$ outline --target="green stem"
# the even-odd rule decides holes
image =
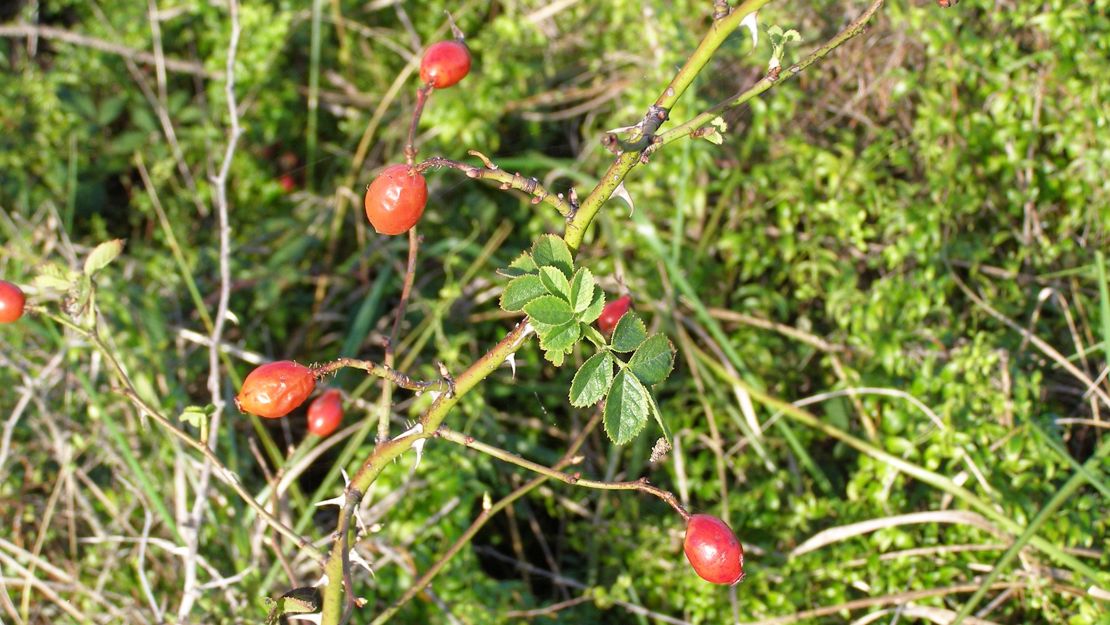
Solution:
[[[426,410],[419,422],[423,430],[419,433],[381,443],[352,478],[348,488],[365,494],[381,472],[417,442],[432,437],[448,413],[457,403],[459,399],[492,373],[512,354],[517,351],[531,332],[531,328],[526,322],[521,322],[492,349],[474,363],[455,380],[455,393],[444,393]],[[342,605],[341,584],[330,582],[324,589],[323,611],[321,623],[331,625],[337,623],[341,615]],[[329,580],[341,580],[343,575],[344,540],[335,540],[325,567],[325,573]]]
[[[653,107],[666,111],[670,110],[709,61],[715,52],[748,15],[768,4],[772,0],[746,0],[728,16],[714,22],[696,49],[657,99]],[[572,250],[577,250],[580,246],[586,231],[596,214],[629,173],[640,161],[640,151],[624,152],[614,160],[598,184],[581,204],[566,226],[565,241]]]
[[[716,105],[685,122],[660,135],[664,145],[688,136],[711,121],[720,114],[743,105],[770,89],[778,83],[794,77],[847,41],[861,34],[865,29],[866,25],[882,5],[885,0],[876,0],[855,20],[851,24],[804,59],[781,72],[772,72],[747,89]]]
[[[436,562],[417,579],[404,594],[373,620],[371,625],[382,625],[430,583],[453,557],[465,546],[490,519],[507,507],[548,480],[549,475],[540,475],[521,486],[488,508],[483,510],[467,529]],[[600,421],[600,411],[590,420],[572,443],[561,460],[554,465],[555,471],[576,462],[575,456],[587,437]]]

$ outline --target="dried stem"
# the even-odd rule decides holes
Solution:
[[[58,28],[47,26],[23,24],[0,25],[0,37],[13,38],[38,38],[55,40],[89,48],[112,54],[150,66],[156,65],[156,58],[154,54],[120,45],[112,42]],[[165,68],[171,71],[188,74],[211,80],[223,79],[223,74],[206,68],[200,63],[167,58],[163,60]]]
[[[407,164],[413,165],[418,151],[415,142],[415,137],[418,126],[424,107],[434,88],[431,84],[425,84],[417,91],[417,98],[410,124],[406,146],[404,152]]]
[[[235,91],[235,63],[241,31],[238,0],[228,0],[230,30],[225,73],[225,94],[229,120],[228,137],[221,166],[212,181],[218,221],[219,259],[219,292],[217,310],[209,340],[209,374],[207,384],[213,407],[206,448],[214,453],[217,445],[219,428],[225,405],[221,381],[219,345],[227,318],[230,293],[230,227],[229,222],[228,179],[237,146],[242,133]],[[192,511],[192,521],[184,530],[188,552],[184,560],[184,583],[183,596],[177,615],[178,621],[186,621],[196,598],[196,559],[199,546],[199,534],[207,504],[207,492],[213,464],[207,459],[202,469]]]
[[[572,216],[575,209],[572,203],[567,201],[562,194],[552,194],[535,178],[526,178],[519,173],[511,174],[499,168],[486,156],[472,149],[469,153],[481,159],[484,163],[484,167],[478,167],[441,157],[432,157],[416,165],[416,169],[422,172],[432,168],[452,168],[463,172],[470,178],[488,180],[498,183],[501,190],[515,189],[531,195],[533,204],[546,203],[552,206],[564,217]]]
[[[351,368],[364,371],[370,375],[387,380],[402,388],[418,392],[435,391],[443,392],[452,390],[447,380],[429,381],[417,380],[388,366],[370,361],[350,358],[341,358],[313,368],[314,375],[319,378],[345,368]]]

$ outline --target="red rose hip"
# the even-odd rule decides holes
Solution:
[[[684,551],[695,572],[703,579],[711,583],[733,585],[744,579],[742,545],[727,524],[719,518],[704,514],[695,514],[689,518],[684,543]]]
[[[21,289],[14,284],[6,281],[0,280],[0,323],[11,323],[16,321],[22,317],[25,305],[25,297]]]
[[[439,89],[449,87],[457,83],[467,75],[471,67],[471,57],[467,46],[461,41],[449,40],[435,43],[427,49],[421,63],[420,75],[424,83]]]
[[[302,404],[311,394],[315,387],[316,379],[311,369],[291,361],[277,361],[260,366],[251,372],[246,378],[235,401],[240,411],[266,418],[278,418],[284,416]]]
[[[602,312],[597,321],[598,328],[605,334],[609,334],[613,331],[621,317],[629,310],[632,301],[630,296],[624,295],[611,302],[608,303],[603,307]]]
[[[331,434],[337,429],[343,418],[342,397],[338,390],[330,389],[314,400],[309,406],[307,415],[309,432],[321,437],[325,437]]]
[[[427,200],[427,185],[423,175],[415,171],[409,165],[397,164],[385,168],[369,186],[364,199],[364,205],[367,218],[378,233],[388,235],[402,234],[412,228],[420,219],[424,211]]]

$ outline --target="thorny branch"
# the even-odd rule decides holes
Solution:
[[[344,368],[351,368],[364,371],[370,375],[387,380],[402,388],[418,392],[437,391],[443,392],[452,390],[448,380],[428,381],[418,380],[400,372],[387,365],[375,363],[371,361],[351,358],[341,358],[312,369],[317,378],[333,373]]]
[[[486,179],[501,183],[501,189],[517,189],[533,195],[533,203],[548,202],[568,219],[564,238],[572,251],[577,251],[590,224],[604,203],[620,185],[632,168],[641,163],[642,152],[653,151],[663,143],[663,135],[656,134],[670,110],[728,36],[744,19],[764,6],[772,0],[747,0],[714,22],[698,47],[664,90],[632,133],[627,145],[634,150],[620,153],[581,205],[573,197],[570,203],[559,196],[553,196],[540,185],[500,170],[480,153],[471,152],[483,160],[484,168],[435,157],[415,166],[422,171],[432,167],[448,167],[461,170],[472,178]],[[356,488],[364,492],[386,466],[418,442],[435,435],[447,414],[459,398],[499,367],[501,363],[521,346],[532,329],[525,323],[519,323],[504,339],[460,375],[454,393],[442,395],[426,410],[419,422],[421,428],[416,433],[379,445],[352,479],[348,488]],[[665,491],[642,482],[616,484],[584,480],[543,467],[546,472],[535,480],[556,477],[570,483],[598,488],[645,491],[665,499]],[[322,624],[333,625],[341,616],[341,590],[337,584],[329,584],[324,590]],[[345,542],[335,541],[325,570],[330,580],[343,575]],[[860,26],[831,39],[799,71],[862,31]],[[384,623],[407,599],[403,598],[375,620],[374,625]],[[858,23],[863,24],[881,5],[883,0],[876,0]],[[405,596],[413,596],[418,590],[410,589]],[[776,81],[771,81],[760,93],[770,88]],[[699,126],[692,126],[687,134],[691,133]],[[685,510],[678,506],[681,515]]]
[[[475,150],[470,150],[469,153],[483,161],[485,167],[478,167],[441,157],[432,157],[416,165],[416,169],[421,172],[434,168],[451,168],[461,171],[470,178],[488,180],[498,183],[501,190],[515,189],[532,196],[531,204],[547,203],[552,206],[564,217],[572,217],[576,208],[576,194],[572,191],[569,201],[562,193],[552,194],[535,178],[526,178],[519,173],[510,173],[501,169],[483,154]]]
[[[541,475],[519,487],[497,502],[486,508],[482,512],[453,544],[407,589],[405,593],[372,621],[371,625],[382,625],[422,590],[427,587],[443,568],[477,533],[493,517],[511,504],[548,480],[551,476]],[[575,463],[580,459],[576,455],[589,434],[595,429],[603,414],[599,410],[584,427],[568,448],[562,459],[554,464],[554,469],[558,470]]]

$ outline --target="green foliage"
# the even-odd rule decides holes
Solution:
[[[580,366],[571,383],[568,399],[574,407],[588,407],[605,399],[604,418],[605,431],[616,445],[625,445],[642,431],[651,412],[663,429],[667,431],[647,387],[662,383],[673,369],[674,347],[665,335],[658,334],[648,337],[645,324],[635,313],[627,312],[617,323],[610,344],[591,326],[604,308],[604,293],[595,283],[592,273],[585,267],[575,268],[571,253],[561,238],[544,234],[533,245],[531,251],[517,258],[502,274],[514,276],[502,293],[499,305],[507,312],[523,311],[535,330],[546,358],[555,366],[561,366],[583,337],[602,349]],[[616,353],[633,352],[627,363],[615,357]],[[618,366],[620,370],[614,377],[613,366]]]
[[[722,114],[703,139],[666,145],[625,181],[641,223],[619,202],[607,204],[575,260],[547,234],[561,231],[562,219],[544,206],[443,170],[432,172],[416,278],[397,348],[397,368],[419,378],[464,370],[511,327],[503,318],[535,313],[564,322],[535,327],[547,354],[531,345],[460,402],[448,425],[513,453],[551,465],[603,399],[605,428],[622,446],[591,436],[574,470],[595,479],[649,478],[692,508],[726,517],[749,549],[746,580],[731,593],[699,581],[684,564],[681,519],[651,497],[581,490],[553,481],[519,501],[436,577],[434,601],[414,600],[395,622],[443,622],[443,604],[462,622],[519,622],[511,613],[586,598],[534,622],[633,622],[627,603],[691,623],[752,622],[850,601],[969,584],[999,557],[1005,538],[965,524],[897,525],[791,557],[797,544],[832,526],[962,505],[887,465],[746,400],[707,360],[789,401],[861,388],[895,389],[922,402],[940,423],[905,398],[859,392],[807,405],[820,418],[906,460],[955,479],[1010,518],[1025,525],[1076,469],[1105,433],[1072,420],[1096,418],[1088,387],[965,296],[956,276],[998,311],[1049,344],[1095,380],[1104,371],[1110,339],[1105,253],[1110,212],[1105,101],[1110,101],[1110,3],[1055,1],[998,5],[965,0],[943,12],[933,2],[889,3],[868,33],[741,110]],[[400,297],[406,241],[373,236],[356,204],[372,168],[400,160],[416,85],[412,76],[393,86],[421,45],[446,35],[443,10],[452,10],[474,54],[474,72],[455,89],[434,93],[420,127],[421,154],[463,159],[472,148],[558,192],[589,191],[612,157],[598,145],[604,130],[636,123],[708,26],[709,0],[577,2],[476,2],[381,3],[341,0],[324,9],[316,178],[305,179],[310,24],[299,3],[245,3],[236,79],[245,133],[231,170],[232,279],[225,396],[257,359],[379,358]],[[284,486],[272,509],[321,543],[334,531],[334,509],[312,505],[341,491],[343,480],[322,477],[350,441],[349,472],[374,449],[374,439],[347,435],[307,463],[302,416],[256,425],[229,407],[217,427],[207,420],[208,326],[219,284],[210,177],[228,128],[222,81],[169,70],[163,103],[153,65],[54,39],[0,39],[0,275],[27,287],[32,306],[81,312],[93,296],[103,315],[99,329],[143,400],[196,436],[209,424],[216,453],[265,505],[278,470],[308,469]],[[118,622],[154,621],[144,584],[172,618],[183,588],[181,551],[203,464],[126,400],[101,357],[55,324],[33,314],[0,334],[0,413],[11,428],[0,491],[10,556],[81,614]],[[369,531],[359,548],[376,565],[373,577],[355,568],[361,623],[399,596],[479,515],[483,498],[499,499],[531,475],[433,438],[418,469],[403,456],[367,494]],[[276,548],[303,581],[313,569],[290,543],[271,539],[219,475],[212,478],[198,538],[200,592],[192,620],[257,622],[291,585]],[[1000,624],[1104,622],[1106,606],[1080,592],[1091,583],[1032,549],[1024,551],[1024,571],[1003,573],[1016,587],[983,618]],[[27,2],[15,22],[58,28],[148,53],[155,50],[146,2]],[[219,73],[226,63],[227,17],[223,2],[158,2],[164,55]],[[668,128],[758,80],[777,51],[773,36],[753,50],[746,35],[733,35],[672,112]],[[1106,498],[1085,486],[1037,534],[1101,571],[1109,568]],[[786,67],[860,10],[860,2],[769,4],[759,22],[802,37],[781,51]],[[591,329],[610,291],[643,301],[606,343]],[[333,381],[360,407],[356,423],[376,421],[377,381],[342,374]],[[68,622],[58,603],[31,588],[25,621]],[[675,452],[652,464],[647,414],[667,425]],[[415,416],[434,399],[396,391],[396,421]],[[99,244],[121,238],[128,244],[110,264],[87,260]],[[34,545],[72,580],[62,584],[30,556]],[[967,594],[948,594],[918,604],[958,610]],[[863,618],[878,607],[810,619],[823,624]],[[260,450],[259,430],[274,438],[277,462]],[[367,131],[368,158],[357,167],[352,158]],[[159,109],[165,108],[178,148],[169,142]],[[24,585],[6,584],[18,611]],[[28,575],[4,561],[7,578]]]

